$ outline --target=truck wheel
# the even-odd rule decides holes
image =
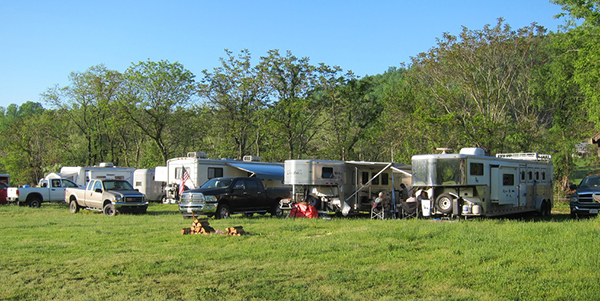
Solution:
[[[71,200],[69,204],[69,206],[70,212],[74,214],[75,213],[79,212],[79,206],[75,200]]]
[[[230,210],[228,206],[223,204],[222,204],[218,206],[216,216],[217,219],[225,219],[230,217]]]
[[[107,216],[114,216],[118,213],[117,212],[113,204],[112,203],[108,203],[104,206],[103,211],[103,213]]]
[[[40,208],[41,206],[42,201],[41,200],[39,197],[33,197],[27,201],[30,207],[35,208]]]
[[[283,217],[283,210],[282,210],[280,205],[278,201],[272,208],[270,213],[272,217]]]
[[[451,214],[452,212],[452,208],[453,198],[450,194],[444,193],[437,197],[436,202],[435,200],[435,205],[438,210],[439,211],[444,214]]]

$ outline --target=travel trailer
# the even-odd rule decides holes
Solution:
[[[253,156],[244,156],[243,160],[225,159],[209,159],[205,153],[201,152],[189,152],[186,157],[180,157],[167,160],[166,172],[167,177],[164,203],[178,203],[180,192],[180,185],[184,185],[184,190],[196,188],[200,186],[210,179],[218,177],[256,177],[261,179],[265,188],[279,187],[283,186],[283,177],[284,169],[282,163],[261,162],[259,157]]]
[[[351,161],[307,160],[286,160],[284,184],[292,185],[292,195],[290,200],[282,202],[281,206],[283,210],[290,209],[294,203],[307,202],[314,206],[321,212],[336,212],[345,216],[353,212],[370,211],[373,201],[380,192],[384,192],[394,205],[406,196],[410,182],[410,166],[396,163]]]
[[[439,154],[417,155],[412,157],[412,184],[414,191],[425,190],[433,203],[430,209],[433,216],[469,217],[478,216],[499,216],[519,213],[536,212],[542,215],[549,215],[553,204],[553,167],[550,155],[531,153],[516,153],[498,154],[494,157],[486,156],[484,150],[479,148],[464,148],[457,154]]]
[[[145,194],[147,201],[158,201],[163,202],[165,195],[166,177],[164,176],[166,173],[166,166],[159,166],[154,169],[139,169],[135,170],[134,175],[134,181],[133,188]]]
[[[63,178],[71,180],[80,186],[85,186],[91,179],[101,179],[99,180],[110,179],[125,180],[133,185],[133,177],[135,168],[129,167],[117,167],[110,163],[101,163],[97,166],[85,167],[80,166],[72,167],[62,167],[59,173],[52,173],[46,176],[46,179],[55,178]]]

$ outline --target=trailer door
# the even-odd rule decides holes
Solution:
[[[509,166],[492,166],[491,170],[490,197],[491,201],[500,205],[506,205],[511,204],[518,205],[518,196],[517,192],[518,188],[517,183],[517,168]]]
[[[527,192],[527,183],[526,174],[527,176],[526,166],[522,166],[519,168],[518,181],[518,202],[519,206],[526,206],[530,197]]]

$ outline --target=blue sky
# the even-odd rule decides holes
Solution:
[[[247,48],[256,60],[272,49],[278,49],[283,53],[288,50],[298,57],[309,57],[312,64],[322,63],[339,66],[360,76],[379,74],[435,46],[436,40],[445,32],[457,35],[463,26],[472,29],[482,29],[485,24],[495,25],[497,18],[502,17],[514,30],[536,22],[554,32],[563,21],[552,18],[562,9],[546,0],[480,0],[373,1],[255,0],[230,0],[112,1],[50,1],[21,0],[3,2],[0,6],[0,106],[5,107],[13,103],[19,105],[27,101],[41,102],[46,108],[39,95],[55,85],[67,86],[70,72],[82,72],[95,65],[104,64],[107,68],[123,72],[134,63],[147,60],[178,62],[200,78],[202,69],[211,69],[219,65],[219,58],[225,55],[224,48],[236,53]]]

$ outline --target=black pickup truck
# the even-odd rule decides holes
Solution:
[[[280,211],[279,208],[279,201],[284,198],[289,198],[290,194],[290,188],[271,188],[265,189],[263,183],[259,178],[251,177],[221,177],[211,179],[204,184],[199,188],[186,191],[181,195],[179,209],[184,218],[193,216],[204,215],[210,217],[215,216],[215,218],[228,218],[231,214],[238,213],[249,215],[256,213],[278,215]]]
[[[600,209],[600,175],[591,175],[584,178],[578,186],[571,185],[571,190],[576,190],[575,194],[571,195],[570,205],[571,217],[590,216],[597,216]]]

